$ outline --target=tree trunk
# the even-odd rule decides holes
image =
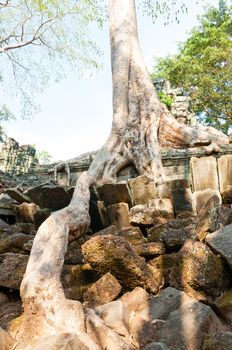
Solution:
[[[200,127],[192,128],[178,123],[159,100],[156,95],[142,56],[138,41],[135,6],[135,0],[110,0],[109,6],[111,55],[113,90],[113,119],[111,132],[106,142],[97,154],[88,171],[82,174],[77,182],[73,197],[69,206],[52,214],[41,226],[36,235],[26,271],[21,286],[21,295],[24,307],[24,313],[20,321],[13,322],[10,332],[17,343],[15,350],[23,350],[32,340],[49,334],[74,333],[78,336],[82,343],[92,350],[99,348],[86,333],[84,312],[81,303],[65,299],[60,279],[65,254],[69,240],[74,239],[86,232],[90,223],[89,212],[89,187],[96,181],[115,181],[118,172],[128,164],[133,163],[139,174],[145,174],[153,181],[160,182],[164,180],[164,176],[159,144],[163,147],[192,147],[198,145],[204,145],[210,151],[219,149],[217,143],[228,143],[227,137],[221,133],[212,129]]]

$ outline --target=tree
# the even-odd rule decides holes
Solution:
[[[11,92],[14,97],[18,96],[21,102],[22,110],[22,116],[30,116],[36,111],[35,98],[35,93],[44,88],[48,81],[52,79],[57,80],[63,78],[70,69],[75,71],[79,74],[85,69],[90,69],[98,67],[99,50],[91,39],[88,32],[90,24],[94,22],[98,27],[102,25],[103,9],[98,0],[91,1],[87,0],[64,0],[60,1],[56,0],[6,0],[0,2],[0,40],[1,74],[1,95],[4,96],[4,91]],[[0,103],[0,111],[5,112]]]
[[[211,125],[227,133],[232,121],[232,105],[231,101],[232,91],[232,84],[231,80],[232,74],[232,6],[227,6],[225,0],[220,0],[218,9],[213,7],[209,8],[205,14],[199,19],[199,25],[192,30],[186,42],[182,43],[179,47],[179,51],[177,55],[158,59],[152,77],[162,77],[168,79],[174,87],[182,86],[187,93],[189,92],[192,99],[193,107],[195,112],[207,125]]]
[[[60,279],[65,254],[68,242],[79,237],[86,232],[90,223],[89,211],[90,186],[97,181],[114,181],[119,170],[128,164],[134,164],[139,174],[144,174],[154,181],[160,182],[164,180],[163,169],[160,153],[160,146],[192,147],[198,145],[205,147],[208,152],[220,150],[218,144],[228,143],[228,137],[216,130],[200,126],[193,129],[185,125],[181,125],[172,117],[167,109],[156,96],[153,86],[143,60],[138,41],[135,7],[135,0],[110,0],[109,5],[110,34],[113,88],[113,119],[111,133],[93,161],[88,171],[81,174],[77,182],[72,199],[68,207],[54,213],[41,225],[36,235],[25,274],[21,286],[21,295],[24,307],[24,312],[20,319],[15,321],[12,325],[10,333],[16,341],[15,349],[36,349],[42,337],[50,334],[73,333],[77,335],[81,343],[91,350],[99,350],[99,346],[92,340],[91,335],[86,333],[85,322],[85,314],[81,303],[66,299],[63,290]],[[108,331],[105,339],[111,339],[111,349],[129,349],[128,344],[123,343],[122,339],[114,337]],[[87,317],[93,328],[99,326],[99,320],[90,312]]]

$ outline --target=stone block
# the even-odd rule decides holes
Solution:
[[[128,183],[131,191],[132,200],[134,205],[147,204],[148,204],[149,200],[153,199],[157,197],[157,188],[155,183],[150,181],[145,175],[143,175],[129,180],[128,179]]]
[[[153,214],[154,222],[155,225],[162,224],[169,221],[169,220],[174,219],[174,215],[173,206],[171,200],[167,198],[155,198],[157,199],[150,200],[149,203],[149,208],[151,208]]]
[[[232,325],[232,290],[230,289],[231,290],[227,291],[220,296],[220,297],[215,300],[215,304],[216,308],[223,319],[227,321],[228,323]]]
[[[218,195],[214,195],[214,196],[210,198],[204,207],[202,207],[202,208],[198,214],[198,222],[196,226],[196,234],[199,239],[201,241],[205,239],[207,233],[216,231],[218,229],[218,225],[220,210],[220,198]]]
[[[144,237],[139,227],[135,227],[131,226],[132,227],[129,227],[122,229],[118,232],[118,235],[126,239],[130,244],[135,245],[142,244],[147,242],[146,238]]]
[[[232,155],[222,155],[218,160],[218,173],[219,179],[220,191],[221,193],[228,189],[228,188],[232,187]]]
[[[52,184],[45,184],[37,186],[31,188],[25,192],[25,195],[30,198],[31,202],[35,203],[36,204],[42,208],[49,208],[53,210],[57,210],[61,209],[65,207],[70,203],[71,197],[68,193],[65,188],[61,186],[55,185],[51,183]]]
[[[97,281],[90,287],[87,290],[84,294],[84,298],[85,304],[91,307],[104,304],[112,301],[120,294],[121,290],[121,286],[115,277],[109,272],[108,272]]]
[[[107,207],[107,211],[109,216],[109,218],[111,225],[115,225],[118,229],[121,229],[130,226],[129,215],[129,208],[127,203],[115,203],[117,204],[112,204]]]
[[[3,287],[15,289],[19,289],[24,273],[25,272],[29,256],[25,255],[11,253],[7,253],[5,254],[1,254],[0,257],[0,286]]]
[[[145,260],[137,255],[131,245],[123,237],[108,235],[106,236],[98,236],[90,239],[82,245],[82,250],[85,260],[91,265],[93,269],[101,275],[110,271],[117,279],[124,289],[132,289],[138,286],[142,287],[156,294],[163,282],[163,279],[156,275],[152,267],[146,264]]]
[[[176,310],[170,313],[169,317],[164,323],[163,327],[157,330],[156,337],[156,341],[163,343],[167,346],[169,350],[191,349],[194,350],[202,349],[203,342],[207,333],[215,333],[224,328],[219,319],[210,307],[199,302],[195,300],[191,300],[185,302]]]
[[[143,305],[147,304],[149,299],[149,295],[146,291],[146,290],[140,287],[136,287],[130,292],[125,293],[120,299],[123,303],[126,309],[130,316],[139,311],[139,310],[142,304]]]
[[[219,214],[218,223],[220,225],[224,226],[228,225],[232,223],[232,209],[227,207],[223,205],[221,205]]]
[[[232,224],[230,224],[222,228],[217,231],[207,235],[206,240],[207,243],[210,247],[224,258],[232,270]]]
[[[116,235],[118,234],[118,230],[116,226],[117,225],[113,225],[106,227],[107,228],[101,230],[97,232],[90,237],[92,237],[100,235]]]
[[[90,228],[93,232],[96,232],[110,225],[109,220],[109,219],[106,207],[104,202],[102,201],[92,201],[91,199],[90,204],[89,211],[91,219],[91,223]]]
[[[169,350],[169,348],[163,343],[159,342],[155,342],[155,343],[150,344],[147,346],[146,347],[144,350]]]
[[[30,201],[29,197],[26,196],[20,189],[16,188],[7,188],[5,192],[13,199],[17,201],[20,204],[24,202],[30,203]]]
[[[137,255],[149,258],[165,254],[165,247],[163,243],[161,242],[151,242],[147,243],[141,244],[135,246],[134,249]]]
[[[188,213],[191,215],[195,215],[196,213],[196,206],[195,199],[192,193],[190,188],[174,188],[176,189],[171,189],[170,196],[171,194],[171,199],[175,214],[177,216],[183,213]]]
[[[220,331],[222,332],[213,333],[206,335],[203,346],[202,350],[227,350],[232,349],[232,332],[226,331]]]
[[[127,203],[130,207],[132,204],[130,190],[126,182],[122,182],[118,183],[104,184],[102,185],[97,187],[97,189],[98,195],[100,200],[105,202],[107,206],[108,205],[114,204],[122,202]]]
[[[219,189],[218,177],[217,168],[217,163],[216,158],[212,157],[214,156],[210,156],[208,157],[204,157],[200,158],[192,157],[190,162],[191,166],[191,170],[193,183],[193,189],[195,192],[204,190],[208,188],[218,191]]]
[[[162,241],[168,249],[169,250],[171,251],[180,249],[184,244],[187,239],[196,239],[196,236],[195,229],[194,225],[188,225],[190,226],[180,228],[178,229],[167,229],[160,233],[160,241]]]
[[[129,319],[129,315],[126,310],[122,301],[118,300],[117,301],[113,301],[103,305],[96,307],[95,310],[96,314],[104,321],[106,325],[119,334],[125,336],[129,338],[128,327]]]
[[[22,203],[19,205],[14,205],[14,209],[16,216],[16,218],[17,222],[32,223],[34,223],[34,216],[39,209],[40,209],[36,204],[32,203]]]
[[[213,197],[214,195],[218,196],[220,202],[221,204],[221,196],[219,191],[208,188],[209,189],[207,189],[200,191],[194,192],[194,194],[196,202],[196,207],[197,213],[199,213],[201,209],[205,206],[209,199]]]
[[[154,220],[152,210],[146,205],[136,205],[130,209],[129,216],[130,223],[133,225],[139,225],[150,226],[154,224]]]
[[[232,186],[230,187],[226,187],[228,188],[221,193],[222,197],[222,200],[223,204],[232,204]]]

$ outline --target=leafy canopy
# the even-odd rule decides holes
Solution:
[[[232,123],[232,7],[227,5],[226,1],[219,0],[219,8],[210,7],[204,15],[199,18],[199,25],[192,30],[186,42],[179,45],[179,51],[177,55],[157,59],[152,76],[154,78],[161,77],[169,80],[174,87],[182,86],[187,93],[189,93],[193,101],[193,109],[202,121],[217,128],[227,132]]]
[[[94,68],[98,67],[98,60],[100,52],[96,45],[90,38],[90,27],[93,23],[101,27],[104,16],[104,9],[101,5],[101,1],[95,0],[90,1],[85,0],[0,0],[0,42],[1,76],[0,86],[2,90],[1,94],[3,97],[4,90],[12,92],[20,97],[23,108],[22,113],[24,116],[31,115],[34,105],[35,92],[43,89],[49,79],[58,80],[71,70],[80,73],[87,68]],[[7,116],[6,111],[0,101],[0,115]]]
[[[106,17],[106,7],[108,1],[94,0],[0,0],[0,51],[1,65],[0,78],[1,97],[5,92],[20,96],[22,109],[22,116],[32,115],[35,105],[35,93],[43,89],[50,79],[58,80],[64,77],[71,70],[80,73],[87,68],[95,68],[99,66],[98,61],[100,52],[96,45],[91,38],[90,28],[94,24],[93,31],[97,26],[101,27]],[[190,0],[139,0],[135,2],[142,8],[143,13],[150,15],[155,20],[158,15],[162,15],[166,23],[179,20],[180,14],[187,11],[188,3],[191,4]],[[9,118],[12,114],[2,105],[0,100],[0,117]]]

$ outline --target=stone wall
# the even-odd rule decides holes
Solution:
[[[191,104],[191,99],[189,96],[185,95],[183,89],[181,88],[175,88],[177,89],[171,88],[171,87],[169,82],[164,80],[165,79],[154,79],[153,82],[155,88],[158,93],[162,92],[173,99],[170,110],[171,114],[176,118],[179,123],[186,124],[192,126],[196,126],[197,122],[194,112],[192,111]]]
[[[199,148],[183,149],[166,149],[162,150],[162,159],[167,181],[171,181],[177,179],[188,179],[193,191],[203,190],[209,188],[219,190],[222,192],[228,187],[232,186],[232,144],[227,145],[222,145],[221,149],[219,153],[215,153],[209,156],[205,153],[204,149]],[[38,165],[31,168],[27,174],[23,175],[18,175],[18,182],[25,182],[34,185],[52,180],[54,180],[54,174],[53,169],[55,164],[49,165]],[[81,156],[71,163],[70,162],[71,185],[74,186],[78,177],[82,171],[88,170],[95,153],[90,153],[84,156]],[[118,175],[118,181],[123,181],[137,176],[136,171],[132,165],[123,169]],[[67,175],[64,169],[63,171],[58,172],[57,182],[61,185],[67,185]]]
[[[19,146],[19,143],[12,138],[8,138],[6,142],[2,146],[0,152],[0,169],[6,173],[15,175],[23,173],[27,173],[28,171],[35,162],[35,156],[36,150],[30,145],[25,145]]]

